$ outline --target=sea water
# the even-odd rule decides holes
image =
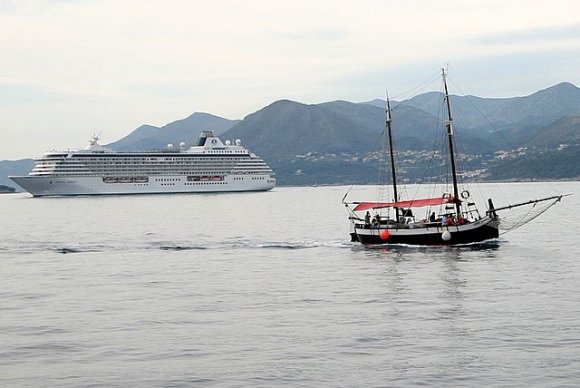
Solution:
[[[580,182],[561,183],[491,184],[480,186],[501,206],[503,202],[563,192],[577,192],[532,222],[499,238],[496,242],[464,247],[365,247],[349,241],[347,213],[341,201],[348,187],[280,187],[261,193],[47,198],[32,198],[26,194],[0,195],[0,387],[189,387],[196,386],[262,387],[497,386],[580,386]],[[347,200],[375,200],[376,188],[370,186],[351,189]]]

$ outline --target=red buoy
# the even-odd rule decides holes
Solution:
[[[386,241],[389,237],[390,235],[388,231],[386,230],[381,230],[379,234],[381,240]]]

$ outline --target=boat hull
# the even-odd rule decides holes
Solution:
[[[363,244],[396,244],[419,245],[451,245],[475,243],[493,239],[499,237],[499,220],[491,217],[486,217],[480,220],[462,225],[447,226],[437,225],[433,225],[425,227],[409,228],[398,228],[381,226],[380,228],[359,224],[355,225],[354,231],[351,235],[351,239],[358,241]]]
[[[192,193],[230,192],[251,191],[267,191],[275,187],[275,179],[268,175],[232,175],[226,176],[220,181],[188,181],[187,176],[177,175],[160,176],[149,176],[147,182],[139,182],[134,180],[125,182],[120,180],[107,182],[101,177],[67,177],[31,176],[9,177],[18,185],[35,197],[52,196],[98,195],[145,194]]]

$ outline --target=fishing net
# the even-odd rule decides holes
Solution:
[[[524,205],[520,205],[516,207],[509,207],[498,210],[497,213],[500,219],[499,226],[503,234],[516,229],[524,225],[533,220],[545,212],[561,200],[561,197],[557,197],[546,201],[535,202]]]

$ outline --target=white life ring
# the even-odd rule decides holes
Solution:
[[[470,194],[468,190],[465,190],[461,192],[461,197],[464,199],[468,199],[470,196]]]

